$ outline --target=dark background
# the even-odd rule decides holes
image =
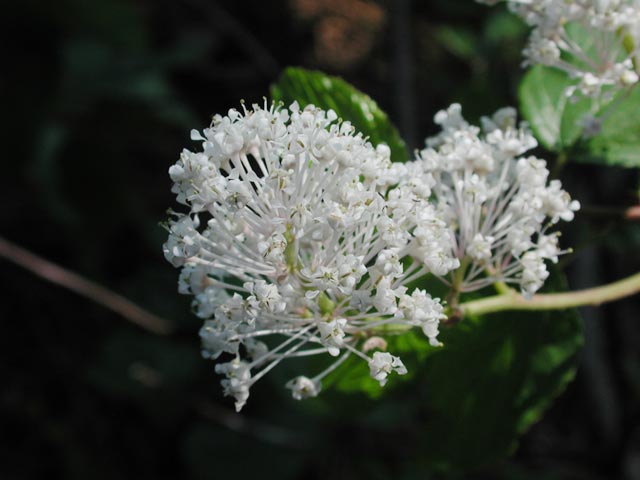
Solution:
[[[397,125],[411,149],[421,147],[424,137],[434,132],[433,113],[457,100],[471,120],[505,105],[515,105],[526,28],[502,7],[488,8],[468,0],[393,1],[339,0],[239,0],[232,2],[204,0],[45,0],[2,3],[0,18],[1,171],[0,236],[123,295],[176,326],[172,335],[154,335],[91,301],[41,279],[0,257],[0,479],[256,478],[303,479],[337,478],[424,479],[432,476],[420,463],[420,446],[439,440],[420,438],[420,385],[409,385],[388,399],[370,400],[362,396],[325,392],[318,400],[296,403],[282,387],[286,377],[275,372],[252,389],[252,398],[240,417],[232,412],[232,400],[223,398],[211,363],[199,359],[198,320],[190,314],[189,299],[176,294],[178,272],[162,259],[161,247],[166,235],[159,225],[174,202],[167,171],[183,147],[190,146],[189,129],[207,126],[212,115],[239,106],[240,99],[261,103],[284,66],[298,65],[340,75],[376,99]],[[466,474],[465,479],[640,479],[640,318],[637,298],[583,311],[586,341],[578,376],[547,414],[522,439],[513,457]],[[575,246],[577,253],[565,259],[573,289],[618,279],[640,269],[640,227],[620,217],[620,210],[637,202],[638,172],[570,164],[561,175],[569,191],[586,206],[562,241]]]

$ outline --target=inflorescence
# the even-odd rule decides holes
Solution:
[[[540,288],[549,274],[544,261],[558,262],[558,255],[566,252],[559,249],[557,232],[548,232],[560,220],[571,221],[580,205],[562,189],[560,180],[548,181],[549,172],[545,161],[533,156],[521,156],[538,144],[525,125],[517,126],[515,109],[510,108],[501,109],[490,118],[482,118],[482,129],[468,124],[462,116],[460,105],[454,104],[445,111],[440,111],[434,119],[443,129],[440,134],[427,140],[427,148],[418,153],[418,164],[424,173],[430,173],[435,181],[433,192],[438,218],[446,222],[452,234],[453,241],[451,249],[461,266],[449,274],[448,284],[458,292],[475,291],[498,281],[518,285],[523,295],[528,298]]]
[[[444,303],[413,284],[429,274],[460,292],[482,288],[497,280],[517,284],[527,296],[539,288],[548,274],[543,260],[557,261],[557,235],[546,230],[560,219],[570,220],[578,206],[554,179],[547,185],[548,171],[543,160],[519,155],[537,144],[525,127],[516,128],[514,111],[506,108],[483,122],[484,132],[462,120],[458,104],[435,115],[443,133],[429,140],[415,163],[391,163],[387,145],[372,146],[349,122],[339,121],[334,111],[326,112],[311,105],[301,110],[296,102],[287,109],[276,106],[229,111],[227,116],[215,116],[209,129],[191,132],[191,139],[202,143],[201,152],[184,151],[169,171],[177,201],[188,208],[188,213],[172,213],[164,254],[180,271],[179,292],[194,295],[193,311],[205,321],[200,333],[204,358],[227,358],[216,366],[226,395],[234,396],[238,412],[246,403],[251,386],[285,359],[326,354],[333,360],[315,376],[299,376],[286,383],[296,400],[318,395],[322,380],[352,355],[367,362],[371,376],[383,386],[392,372],[402,375],[408,372],[400,359],[386,351],[387,344],[380,334],[384,329],[420,327],[431,344],[437,347],[439,322],[446,318]]]
[[[533,28],[528,44],[524,50],[524,66],[540,64],[557,68],[566,72],[576,83],[566,90],[567,96],[575,98],[580,95],[594,99],[594,112],[620,92],[627,92],[639,82],[640,40],[640,0],[506,0],[509,9],[520,17]],[[595,135],[603,119],[588,115],[582,121],[586,135]],[[495,4],[502,0],[476,0],[482,3]]]

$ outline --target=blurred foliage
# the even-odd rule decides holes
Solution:
[[[601,132],[595,137],[586,142],[585,149],[587,153],[584,160],[611,165],[636,168],[640,167],[640,114],[640,90],[636,88],[629,94],[623,93],[619,98],[612,100],[612,105],[604,107],[603,115],[606,119],[603,124]]]
[[[640,167],[640,117],[637,113],[640,109],[640,90],[635,89],[630,92],[622,92],[609,103],[598,108],[589,98],[568,98],[565,92],[566,88],[575,83],[563,72],[549,67],[535,66],[528,71],[520,85],[519,96],[521,111],[524,117],[530,124],[536,136],[544,147],[555,152],[571,151],[570,160],[633,168]],[[579,122],[585,114],[593,114],[604,119],[600,132],[592,138],[582,138],[582,128]]]
[[[566,88],[576,84],[576,79],[572,79],[564,72],[548,67],[537,65],[529,70],[525,75],[519,89],[519,103],[523,115],[544,147],[555,152],[571,152],[568,157],[571,161],[595,163],[632,168],[640,167],[640,114],[640,91],[636,89],[620,93],[607,104],[595,104],[593,100],[578,94],[572,97],[566,96]],[[568,35],[582,46],[583,51],[589,56],[597,55],[596,46],[597,39],[591,37],[588,31],[578,25],[570,24],[568,28]],[[582,123],[585,115],[591,115],[604,120],[596,136],[590,138],[583,136],[584,129]]]
[[[565,93],[566,88],[573,84],[564,72],[548,67],[537,65],[529,70],[525,75],[519,89],[520,110],[523,116],[529,123],[536,137],[545,148],[557,152],[562,151],[572,146],[581,134],[580,128],[576,123],[581,114],[588,112],[588,108],[584,108],[584,100],[578,105],[571,102]]]
[[[239,101],[260,102],[287,64],[319,69],[314,26],[298,20],[289,0],[228,2],[204,0],[62,0],[58,2],[28,0],[3,4],[0,50],[5,66],[0,77],[0,97],[5,112],[0,129],[4,186],[0,206],[1,235],[117,291],[176,324],[176,332],[167,338],[154,338],[106,310],[2,261],[0,370],[6,386],[0,391],[0,479],[244,478],[457,478],[453,473],[433,473],[433,465],[468,467],[489,450],[495,458],[512,449],[514,433],[529,429],[513,457],[470,468],[464,479],[638,479],[637,461],[640,450],[640,390],[637,303],[633,300],[606,307],[599,347],[588,341],[578,379],[537,425],[550,393],[556,394],[572,375],[579,336],[578,322],[571,314],[533,319],[505,315],[468,321],[442,334],[450,349],[422,353],[430,358],[421,369],[418,355],[409,382],[392,377],[382,399],[370,400],[366,394],[329,388],[318,399],[296,403],[282,387],[291,372],[278,368],[257,385],[243,415],[233,414],[230,400],[222,397],[213,365],[198,358],[198,319],[189,312],[189,299],[176,294],[177,273],[160,257],[165,234],[158,224],[174,201],[166,171],[189,141],[188,130],[208,125],[212,114],[239,106]],[[375,1],[387,20],[355,63],[321,58],[330,70],[372,97],[405,137],[408,117],[422,138],[434,132],[432,114],[456,100],[471,120],[515,101],[526,27],[502,7],[488,8],[468,0],[413,1],[410,17],[397,25],[397,1]],[[589,282],[603,282],[640,268],[638,226],[584,210],[581,232],[566,231],[568,245],[593,237],[600,243],[587,245],[577,260],[601,262]],[[562,179],[582,202],[621,207],[638,200],[636,174],[595,165],[567,165]],[[403,92],[397,83],[399,32],[410,36],[413,89]],[[423,342],[418,335],[397,338],[399,350],[404,342]],[[484,415],[474,408],[481,399],[493,408]],[[603,398],[602,380],[610,381],[612,396]],[[435,421],[434,411],[447,411],[452,418]],[[477,368],[481,362],[492,362],[481,376]],[[421,146],[421,140],[408,143],[407,151]],[[519,375],[530,362],[538,367]],[[519,392],[517,405],[506,401]]]

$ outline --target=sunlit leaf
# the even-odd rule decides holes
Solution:
[[[393,161],[405,161],[409,158],[406,147],[397,130],[390,121],[386,113],[367,95],[361,92],[340,78],[326,75],[320,72],[291,67],[285,70],[279,79],[271,88],[271,95],[274,101],[282,101],[286,106],[296,101],[303,107],[310,103],[325,110],[332,109],[344,120],[352,123],[357,130],[367,136],[374,146],[383,143],[387,144],[391,151],[391,157]]]
[[[609,108],[605,108],[603,114],[607,117],[603,124],[600,134],[589,140],[585,146],[587,155],[576,155],[576,160],[625,167],[640,167],[640,88],[635,87],[630,95],[622,94],[619,100],[614,100]]]

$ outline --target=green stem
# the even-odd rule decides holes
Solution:
[[[497,293],[502,294],[510,294],[515,291],[504,282],[502,281],[496,281],[498,282],[494,282],[493,286]]]
[[[568,158],[566,152],[562,151],[558,155],[552,170],[551,177],[554,178],[558,178],[561,174],[567,162]]]
[[[498,295],[463,303],[458,306],[464,315],[477,315],[508,310],[555,310],[586,306],[595,306],[636,294],[640,292],[640,272],[629,277],[603,286],[570,292],[542,294],[534,295],[532,299],[528,300],[515,292]]]
[[[456,310],[458,304],[461,286],[464,280],[467,268],[469,264],[469,259],[465,257],[461,262],[460,266],[455,272],[451,282],[451,288],[447,296],[446,301],[450,309]]]

